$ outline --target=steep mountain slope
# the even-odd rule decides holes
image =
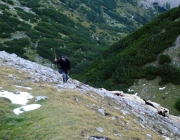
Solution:
[[[0,3],[0,50],[5,50],[11,53],[13,52],[22,57],[40,63],[51,66],[54,55],[54,49],[59,57],[63,52],[68,55],[72,62],[72,67],[71,74],[77,74],[85,68],[100,54],[114,42],[125,36],[150,21],[160,13],[166,10],[159,6],[154,5],[156,8],[143,9],[137,1],[105,0],[98,0],[94,1],[86,0],[45,0],[37,1],[29,0],[31,1],[21,0],[2,0]]]
[[[180,7],[177,8],[172,9],[167,12],[162,14],[152,21],[133,33],[127,36],[118,42],[114,44],[102,54],[102,56],[97,59],[82,75],[79,79],[97,87],[104,87],[113,90],[117,89],[127,91],[128,87],[133,85],[136,79],[147,78],[145,79],[151,80],[155,79],[157,76],[161,78],[159,85],[163,85],[170,82],[177,85],[180,85],[180,79],[179,81],[180,72],[180,68],[173,64],[172,58],[167,54],[161,54],[164,50],[171,47],[174,43],[180,34]],[[176,53],[175,57],[179,60],[179,54]],[[152,64],[156,61],[157,65]]]
[[[67,140],[76,140],[80,139],[85,140],[94,140],[92,139],[101,140],[116,140],[120,139],[127,140],[141,140],[152,139],[159,140],[180,139],[179,129],[180,131],[180,118],[169,114],[168,111],[164,117],[161,111],[168,110],[151,101],[151,103],[154,107],[145,103],[142,99],[135,95],[131,95],[118,91],[110,91],[103,89],[95,88],[70,78],[67,84],[63,84],[61,74],[52,69],[21,58],[14,54],[10,54],[0,51],[0,129],[0,139],[10,139],[33,140],[37,139],[60,140],[60,139]],[[27,104],[23,104],[24,108],[33,104],[41,104],[39,109],[28,111],[20,107],[22,106],[14,102],[6,96],[9,92],[18,98],[21,95],[28,92],[31,96],[28,97],[29,101]],[[14,114],[16,109],[21,108],[19,111],[19,115]],[[39,97],[45,97],[47,98],[38,101]]]

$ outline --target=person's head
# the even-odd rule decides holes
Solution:
[[[61,58],[63,59],[61,60],[66,60],[67,57],[66,54],[62,54]]]

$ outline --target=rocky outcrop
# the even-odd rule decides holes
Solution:
[[[169,114],[169,109],[165,108],[154,102],[148,101],[142,99],[136,95],[134,95],[126,94],[121,91],[109,91],[105,89],[101,88],[94,88],[90,86],[73,79],[70,78],[67,83],[63,84],[62,80],[62,76],[55,70],[21,58],[14,54],[9,54],[3,51],[0,51],[0,66],[7,66],[15,68],[19,70],[19,72],[24,71],[28,72],[31,76],[28,77],[35,77],[30,79],[34,83],[36,83],[42,81],[46,81],[54,84],[54,87],[58,89],[59,91],[63,90],[72,89],[76,90],[84,94],[91,92],[95,93],[101,96],[102,100],[106,97],[110,98],[116,102],[122,106],[116,110],[123,112],[123,114],[131,114],[141,119],[138,123],[143,127],[150,129],[154,131],[155,127],[159,129],[155,131],[161,131],[163,135],[171,134],[167,136],[171,136],[179,138],[180,138],[180,117],[174,116]],[[105,110],[103,107],[103,111],[100,107],[99,111],[102,115],[106,115]],[[13,77],[13,75],[10,76]]]

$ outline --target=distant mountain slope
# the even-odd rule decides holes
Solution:
[[[138,30],[122,39],[118,42],[114,44],[101,55],[82,75],[79,79],[87,82],[87,83],[97,87],[104,87],[113,90],[117,89],[126,91],[129,86],[133,85],[135,79],[147,78],[149,80],[154,79],[158,76],[162,78],[160,84],[162,85],[166,83],[171,82],[174,84],[180,84],[180,70],[178,67],[171,65],[171,58],[167,55],[158,55],[166,49],[172,46],[176,39],[180,34],[180,7],[169,10],[168,12],[162,14],[155,19]],[[150,65],[146,65],[152,62],[158,60],[158,66]]]
[[[68,55],[72,63],[72,67],[71,74],[77,74],[84,69],[98,56],[114,42],[115,42],[137,29],[146,23],[150,21],[160,13],[166,11],[166,9],[155,5],[156,8],[151,8],[145,9],[139,5],[138,1],[106,0],[98,0],[94,1],[86,0],[43,0],[39,1],[15,0],[2,0],[0,3],[0,50],[4,50],[10,53],[14,53],[29,60],[51,66],[54,58],[54,49],[59,57],[63,52]]]

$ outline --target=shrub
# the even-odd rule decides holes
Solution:
[[[51,49],[51,48],[55,48],[56,45],[57,47],[57,42],[51,39],[41,39],[38,43],[37,52],[39,55],[45,58],[49,59],[54,55]]]
[[[5,9],[9,9],[9,7],[8,6],[4,4],[0,4],[0,9],[5,10]]]
[[[46,15],[46,17],[47,17],[61,24],[68,25],[70,28],[70,26],[74,26],[75,22],[74,24],[74,21],[69,18],[65,15],[57,11],[50,9],[44,9],[38,10],[40,9],[34,9],[34,12],[37,12],[35,13],[41,16]]]
[[[165,63],[170,63],[171,61],[171,59],[169,55],[160,55],[159,58],[159,64],[161,65]]]
[[[5,43],[3,44],[7,46],[2,46],[1,49],[2,50],[3,50],[9,53],[15,53],[21,57],[25,58],[24,54],[25,52],[24,47],[29,46],[30,44],[29,40],[26,38],[22,38],[20,39],[15,39],[11,41],[9,41],[3,42]]]
[[[16,28],[16,30],[21,31],[29,31],[31,27],[32,26],[23,22],[19,25],[20,26]]]
[[[180,98],[175,104],[175,108],[179,111],[180,111]]]
[[[147,81],[148,80],[152,80],[156,78],[157,76],[157,68],[153,66],[148,66],[144,68],[145,73]]]
[[[13,1],[9,0],[7,0],[7,3],[13,5],[14,5]]]
[[[162,82],[165,83],[172,82],[172,83],[177,85],[180,84],[180,78],[179,80],[180,74],[180,69],[179,69],[172,65],[168,64],[162,64],[164,65],[160,65],[158,68],[158,74],[161,78]]]
[[[27,21],[30,19],[32,21],[37,22],[36,18],[35,20],[36,16],[30,13],[22,11],[23,12],[18,12],[18,15],[23,19]]]
[[[39,1],[32,0],[26,1],[28,0],[22,0],[20,1],[22,6],[28,6],[26,7],[36,8],[40,7]]]
[[[9,33],[2,33],[1,35],[0,33],[0,37],[3,38],[10,38],[11,36],[11,34]]]

